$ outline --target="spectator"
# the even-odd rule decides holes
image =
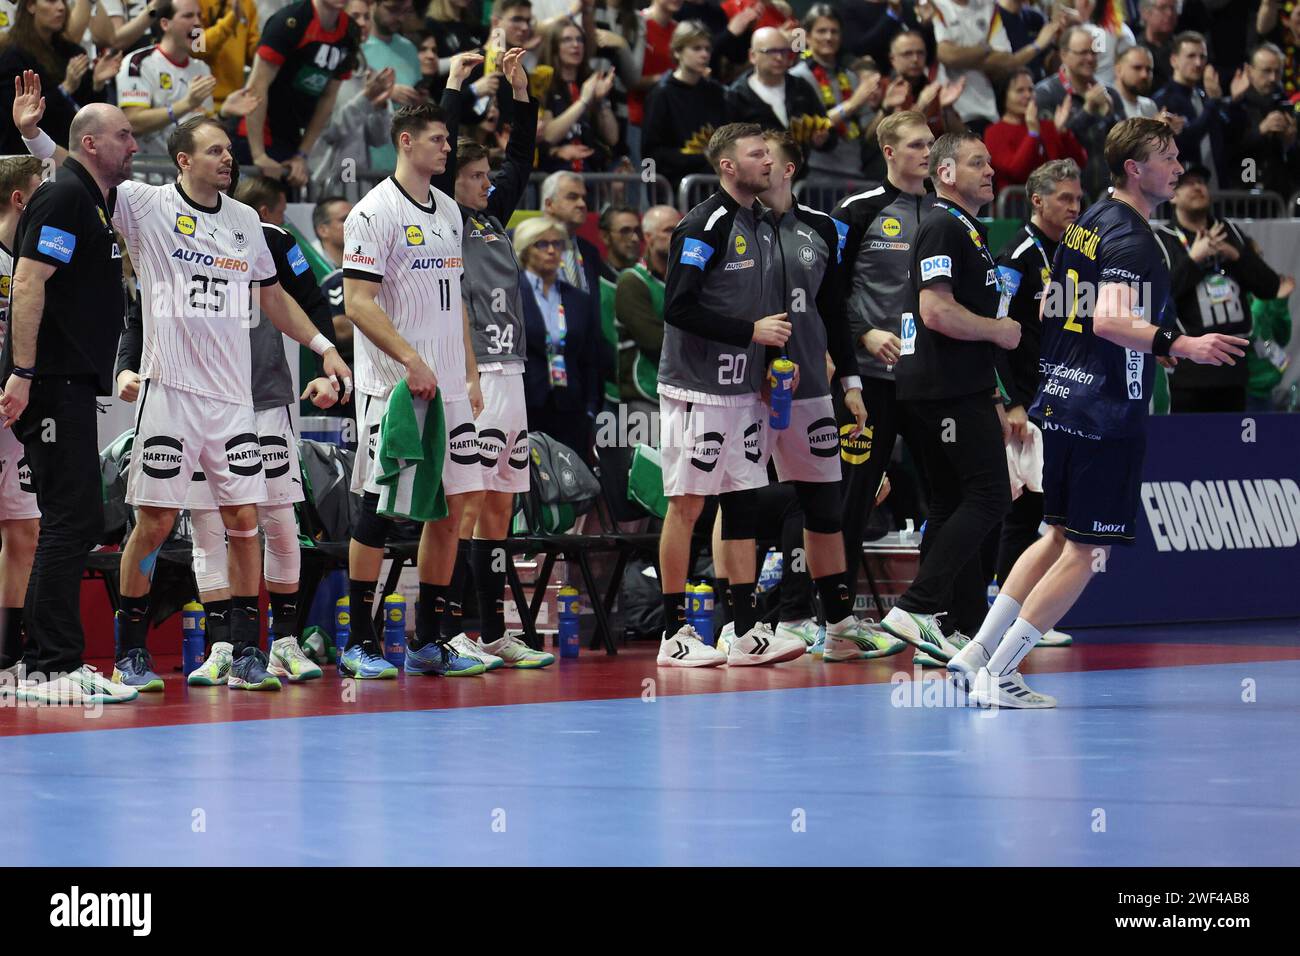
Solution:
[[[425,30],[417,36],[417,51],[420,69],[420,78],[415,88],[428,99],[436,101],[440,99],[447,83],[447,70],[443,69],[444,61],[438,50],[436,36],[430,31]],[[465,109],[472,107],[471,121],[476,124],[486,117],[488,111],[496,102],[496,95],[500,87],[502,75],[498,72],[490,75],[485,75],[470,85],[473,95]]]
[[[925,116],[932,132],[937,136],[947,132],[962,132],[967,128],[954,106],[964,89],[965,79],[945,84],[933,79],[938,68],[928,60],[927,46],[916,31],[897,34],[890,45],[890,64],[893,76],[886,90],[881,106],[881,112],[886,116],[901,110],[916,111]]]
[[[1115,82],[1115,68],[1118,56],[1137,42],[1133,33],[1124,21],[1121,9],[1109,0],[1069,0],[1083,27],[1093,37],[1093,47],[1097,54],[1096,80],[1106,86],[1113,86]]]
[[[313,208],[312,219],[313,231],[318,241],[318,247],[325,259],[336,269],[341,268],[343,259],[343,228],[347,215],[351,212],[352,204],[346,197],[338,195],[322,197]]]
[[[531,0],[502,0],[493,4],[491,22],[492,34],[501,37],[498,49],[502,51],[514,48],[521,48],[527,51],[523,62],[526,70],[532,73],[539,62],[539,55],[543,40],[542,34],[536,30]]]
[[[511,123],[502,122],[501,112],[495,99],[489,99],[487,112],[479,123],[471,130],[467,131],[467,137],[488,150],[489,165],[492,170],[498,169],[504,160],[511,130]]]
[[[619,140],[618,124],[608,97],[613,84],[613,71],[593,72],[587,62],[586,43],[582,29],[565,19],[548,31],[541,55],[542,64],[554,70],[542,98],[542,136],[540,169],[547,171],[599,172],[610,168],[613,150]]]
[[[520,278],[527,346],[524,381],[529,431],[544,433],[579,453],[585,461],[591,458],[593,421],[600,406],[602,372],[600,353],[602,339],[598,322],[593,322],[589,296],[565,280],[560,259],[568,238],[564,224],[547,216],[527,219],[515,229],[513,244],[525,274]]]
[[[1170,297],[1176,307],[1179,324],[1186,335],[1199,335],[1212,331],[1245,337],[1250,334],[1252,319],[1246,308],[1246,292],[1263,299],[1286,298],[1294,288],[1294,279],[1276,274],[1261,258],[1257,246],[1245,237],[1233,222],[1216,220],[1211,211],[1210,171],[1190,158],[1171,200],[1174,212],[1172,222],[1156,230],[1171,276]],[[1220,366],[1179,363],[1170,376],[1172,412],[1244,412],[1249,370],[1246,362]]]
[[[245,86],[246,72],[253,62],[260,37],[258,14],[253,0],[200,0],[201,19],[204,27],[202,48],[192,51],[197,58],[207,63],[217,83],[212,95],[215,106],[219,110],[223,107],[226,97]]]
[[[1300,93],[1300,2],[1290,0],[1280,3],[1276,0],[1263,0],[1257,16],[1257,30],[1259,38],[1275,43],[1283,52],[1283,63],[1282,78],[1283,90],[1289,99]],[[1286,16],[1278,16],[1281,11]]]
[[[1048,21],[1042,11],[1024,0],[997,0],[997,15],[1007,36],[1012,51],[1019,51],[1036,43]],[[1049,72],[1048,61],[1053,58],[1050,46],[1054,46],[1066,24],[1067,9],[1059,5],[1053,8],[1052,22],[1057,25],[1048,48],[1044,48],[1024,65],[1030,70],[1034,82],[1038,82]]]
[[[412,0],[378,0],[370,6],[370,26],[368,36],[361,42],[361,53],[368,68],[380,71],[392,68],[394,81],[388,100],[394,107],[411,106],[427,101],[429,95],[424,88],[416,89],[422,78],[420,54],[414,44],[399,32],[402,23],[412,6]],[[380,171],[392,171],[396,165],[396,149],[386,137],[369,147],[369,168]]]
[[[581,176],[570,172],[560,171],[550,175],[543,181],[540,192],[543,213],[563,224],[567,232],[567,242],[561,257],[561,270],[566,281],[582,291],[594,295],[598,288],[601,269],[601,258],[596,247],[577,233],[587,222],[586,184]]]
[[[629,411],[639,411],[648,417],[658,412],[657,370],[664,334],[664,293],[669,251],[673,231],[682,216],[673,206],[654,206],[642,216],[641,226],[645,241],[644,259],[619,274],[615,297],[616,328],[620,337],[632,344],[619,352],[620,397],[629,405]],[[657,429],[651,429],[651,444],[658,446]]]
[[[168,136],[188,114],[197,111],[212,114],[215,110],[212,95],[216,82],[207,64],[190,55],[191,36],[200,28],[199,0],[157,0],[155,8],[161,33],[157,47],[136,49],[123,62],[117,81],[118,104],[129,119],[141,154],[168,155]],[[228,95],[222,109],[222,116],[244,116],[256,104],[254,94],[242,89]]]
[[[1143,31],[1136,42],[1151,52],[1153,65],[1152,88],[1159,90],[1173,80],[1171,60],[1173,53],[1173,37],[1176,31],[1181,4],[1180,0],[1141,0],[1141,11]]]
[[[125,53],[151,44],[151,31],[154,21],[154,1],[145,0],[99,0],[90,27],[92,37],[99,48],[119,50]]]
[[[793,53],[789,38],[779,30],[764,27],[753,34],[749,56],[752,68],[736,80],[727,91],[728,114],[731,122],[756,123],[766,129],[790,130],[800,142],[818,150],[833,151],[839,139],[826,116],[820,98],[808,84],[789,74]]]
[[[619,126],[620,136],[619,153],[624,152],[629,142],[629,90],[640,84],[642,72],[638,57],[645,58],[645,34],[642,24],[642,13],[637,8],[637,0],[595,0],[596,4],[591,17],[595,28],[595,49],[591,63],[593,69],[612,69],[616,78],[609,97]]]
[[[1282,51],[1272,43],[1265,43],[1255,49],[1246,70],[1251,85],[1239,102],[1237,121],[1232,124],[1239,137],[1238,161],[1233,163],[1233,168],[1242,170],[1242,176],[1253,173],[1245,182],[1287,197],[1300,186],[1300,151],[1297,147],[1297,120],[1295,112],[1282,92],[1280,81],[1283,59]],[[1244,165],[1249,160],[1254,169]]]
[[[1227,166],[1226,139],[1230,102],[1224,98],[1217,71],[1207,64],[1206,41],[1200,34],[1188,31],[1175,36],[1172,62],[1174,73],[1173,80],[1155,95],[1155,104],[1184,119],[1184,126],[1176,138],[1180,160],[1186,164],[1195,162],[1203,165],[1211,171],[1210,189],[1231,188]],[[1250,86],[1243,69],[1232,81],[1232,102],[1239,100]]]
[[[1083,177],[1084,192],[1095,197],[1110,185],[1110,173],[1105,163],[1104,146],[1107,134],[1120,119],[1119,93],[1097,82],[1095,73],[1097,54],[1094,49],[1092,35],[1085,27],[1076,25],[1067,29],[1062,39],[1062,67],[1058,74],[1039,82],[1035,87],[1035,100],[1039,115],[1053,115],[1064,100],[1071,103],[1069,118],[1065,128],[1073,134],[1089,156]]]
[[[834,7],[826,3],[819,3],[810,8],[802,23],[808,46],[797,63],[790,69],[790,74],[806,81],[818,95],[837,135],[836,145],[832,150],[812,153],[807,164],[812,171],[830,175],[861,177],[863,170],[862,143],[863,129],[870,120],[869,101],[874,98],[878,107],[883,90],[879,69],[875,70],[865,82],[842,55],[842,22]]]
[[[607,355],[618,355],[623,347],[616,328],[615,296],[619,275],[640,260],[643,239],[639,212],[630,206],[611,204],[601,211],[599,227],[606,254],[601,264],[599,284],[600,288],[599,302],[602,334],[607,342]],[[620,363],[616,361],[609,365],[604,387],[604,396],[607,403],[617,406],[619,400],[619,385],[617,374]]]
[[[647,93],[662,79],[670,75],[674,67],[673,38],[677,25],[675,15],[682,7],[682,0],[652,0],[650,6],[639,14],[639,28],[631,48],[637,67],[637,76],[627,95],[627,143],[633,162],[639,162],[642,154],[642,129],[645,119],[645,102]]]
[[[1251,348],[1247,351],[1246,362],[1248,373],[1246,408],[1247,412],[1264,412],[1277,410],[1277,404],[1273,398],[1273,392],[1281,382],[1283,374],[1289,363],[1286,347],[1291,339],[1292,323],[1288,298],[1264,299],[1252,297],[1251,310],[1252,315]]]
[[[676,182],[686,175],[696,174],[713,175],[713,170],[703,153],[714,130],[728,122],[725,87],[707,75],[712,54],[708,29],[698,21],[680,22],[675,29],[672,49],[678,67],[657,85],[648,98],[642,144],[643,156],[654,160],[656,173]]]
[[[1024,184],[1033,170],[1050,160],[1072,159],[1082,167],[1088,161],[1086,152],[1066,126],[1071,108],[1069,101],[1063,98],[1052,118],[1040,118],[1035,100],[1031,70],[1022,68],[1013,74],[1007,87],[998,92],[1004,101],[1001,120],[986,129],[984,137],[995,173],[995,195],[1007,186]]]
[[[1156,118],[1159,110],[1154,101],[1148,95],[1152,89],[1153,64],[1151,51],[1146,46],[1134,45],[1121,54],[1116,66],[1116,90],[1119,95],[1120,111],[1125,119],[1137,117]]]
[[[882,121],[893,112],[887,114],[884,108],[884,99],[887,94],[888,82],[874,60],[864,56],[855,61],[850,67],[857,75],[860,86],[874,87],[874,92],[868,97],[864,113],[867,119],[862,132],[859,151],[861,167],[860,177],[871,182],[883,182],[887,173],[887,166],[877,134]]]
[[[449,64],[450,58],[456,54],[482,49],[486,40],[486,33],[481,21],[475,14],[470,0],[430,0],[425,21],[425,28],[435,39],[439,64]],[[448,68],[441,68],[441,72],[445,75]]]
[[[913,0],[866,0],[866,2],[851,2],[840,5],[845,49],[855,56],[870,56],[878,63],[886,62],[894,37],[910,30],[921,36],[922,29]]]
[[[308,157],[330,121],[338,97],[340,84],[351,76],[359,58],[360,31],[343,10],[346,0],[296,0],[273,15],[265,25],[248,85],[261,100],[240,125],[234,149],[238,162],[255,164],[270,178],[284,178],[290,186],[302,187],[308,180]]]
[[[107,83],[113,79],[121,64],[121,54],[102,55],[92,65],[82,48],[63,34],[69,19],[68,5],[62,0],[21,0],[14,12],[13,26],[0,40],[0,154],[27,155],[27,150],[17,129],[10,120],[14,99],[15,81],[27,70],[36,71],[48,100],[41,128],[59,145],[67,147],[71,121],[78,108],[88,103],[105,101]]]
[[[352,208],[352,203],[344,197],[335,195],[320,199],[313,210],[312,223],[320,251],[334,269],[321,280],[321,290],[329,306],[333,328],[331,340],[336,346],[341,357],[351,367],[354,356],[353,340],[354,326],[346,314],[344,302],[342,261],[343,257],[343,229],[346,218]],[[342,417],[355,417],[355,412],[351,410],[355,403],[335,403],[326,413]]]
[[[685,0],[675,17],[679,23],[690,22],[703,23],[711,35],[712,53],[710,63],[714,80],[724,84],[730,82],[747,61],[751,33],[760,15],[760,9],[756,6],[749,6],[733,15],[726,14],[718,0]]]

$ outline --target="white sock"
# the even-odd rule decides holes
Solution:
[[[1014,672],[1024,658],[1042,637],[1041,633],[1022,618],[1017,618],[1008,630],[988,664],[988,669],[993,676],[998,677],[1005,676]]]
[[[974,640],[982,646],[990,658],[998,648],[1006,631],[1018,617],[1022,605],[1007,594],[999,593],[994,600]]]

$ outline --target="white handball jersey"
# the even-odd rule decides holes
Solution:
[[[16,0],[0,0],[0,36],[5,35],[14,24],[17,12],[17,4]]]
[[[140,377],[222,401],[252,406],[250,332],[255,282],[275,281],[276,269],[257,214],[251,207],[222,195],[215,207],[201,207],[185,196],[177,183],[158,187],[129,180],[118,186],[113,222],[125,239],[140,284],[144,335]]]
[[[174,104],[187,94],[193,81],[211,73],[210,66],[192,56],[183,64],[174,62],[157,46],[135,50],[125,57],[117,78],[118,106],[124,109],[135,107],[152,108],[163,108]],[[147,154],[167,154],[167,141],[176,124],[168,123],[156,131],[136,137],[140,152]],[[202,107],[210,113],[214,108],[214,100],[209,95]]]
[[[461,297],[463,266],[460,209],[451,197],[431,186],[428,205],[419,205],[390,176],[363,197],[346,219],[343,270],[345,278],[380,282],[376,300],[400,336],[422,357],[436,375],[445,401],[466,397],[463,305]],[[355,355],[356,388],[366,394],[383,398],[407,375],[404,367],[368,340],[358,328]]]
[[[0,352],[2,352],[7,338],[9,323],[9,310],[14,262],[11,251],[0,242]]]

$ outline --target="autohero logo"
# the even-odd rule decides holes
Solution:
[[[271,479],[278,478],[288,474],[290,466],[290,454],[287,441],[283,435],[265,435],[260,437],[261,456],[266,478]]]
[[[755,259],[750,259],[740,260],[729,262],[725,265],[724,270],[728,272],[732,271],[736,271],[749,269],[755,267]]]
[[[179,474],[183,457],[182,453],[183,442],[179,439],[168,436],[154,436],[145,440],[141,455],[142,470],[149,477],[160,479],[169,479]]]
[[[718,463],[722,445],[723,435],[719,432],[707,432],[697,437],[691,451],[691,463],[693,467],[707,473],[712,472]],[[746,437],[748,445],[748,434]]]
[[[479,450],[476,430],[473,422],[466,422],[453,429],[449,438],[450,457],[453,462],[468,465],[477,464],[479,460]]]
[[[249,265],[247,261],[229,256],[215,256],[195,250],[176,248],[171,255],[171,258],[187,263],[201,265],[207,267],[245,273],[249,272]]]
[[[74,884],[67,893],[57,893],[50,897],[51,910],[49,920],[53,928],[130,928],[135,937],[149,936],[151,932],[152,897],[150,893],[84,893]]]
[[[459,269],[463,267],[463,261],[461,257],[435,257],[433,258],[420,258],[412,260],[410,268],[414,271],[418,270],[447,269]]]
[[[826,417],[814,421],[807,427],[809,448],[814,457],[833,458],[839,453],[837,422],[832,418]]]
[[[249,477],[259,474],[262,470],[262,459],[258,436],[252,433],[241,433],[228,440],[225,445],[228,464],[233,474],[240,476]]]
[[[1294,479],[1249,479],[1142,482],[1141,500],[1158,552],[1213,551],[1243,549],[1295,548],[1300,540],[1300,487]]]

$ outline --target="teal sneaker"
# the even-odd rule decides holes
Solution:
[[[116,662],[114,671],[111,679],[113,683],[135,688],[139,692],[161,692],[164,687],[163,679],[153,671],[151,656],[146,648],[131,648],[126,651],[121,659]]]
[[[812,619],[806,619],[801,621],[789,622],[779,622],[775,632],[777,636],[788,638],[797,638],[803,641],[806,649],[805,653],[812,653],[814,647],[818,642],[821,629],[816,621]]]
[[[259,647],[246,646],[238,657],[234,659],[227,684],[228,688],[235,690],[264,691],[280,691],[281,681],[267,670],[268,657]]]
[[[397,675],[397,668],[376,652],[372,646],[363,643],[345,650],[338,660],[338,668],[342,675],[364,680],[379,679],[395,679]]]
[[[850,616],[842,621],[828,625],[821,659],[825,663],[833,663],[880,658],[897,654],[906,648],[906,643],[881,630],[874,621],[858,619]]]
[[[914,614],[895,606],[879,624],[883,630],[934,657],[946,662],[970,640],[963,635],[954,634],[952,638],[944,636],[938,620],[945,612],[934,614]],[[960,637],[960,642],[953,639]]]
[[[233,662],[233,645],[228,642],[217,642],[212,645],[205,660],[187,676],[187,683],[191,686],[219,686],[227,684]]]

